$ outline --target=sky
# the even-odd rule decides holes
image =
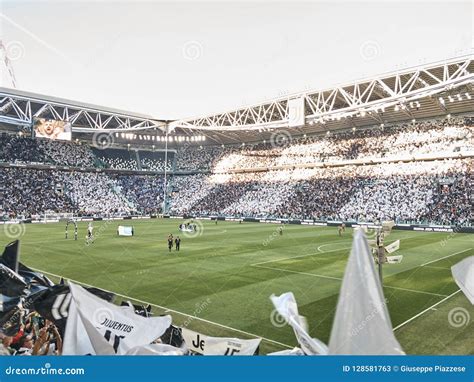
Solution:
[[[471,2],[441,1],[367,1],[288,1],[280,2],[262,1],[173,1],[119,1],[44,1],[0,0],[0,35],[15,73],[18,89],[146,114],[161,119],[178,119],[229,110],[288,94],[311,89],[321,89],[362,78],[473,52],[473,11]],[[4,68],[0,65],[2,86],[12,87]]]

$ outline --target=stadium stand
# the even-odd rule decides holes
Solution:
[[[374,221],[392,219],[398,222],[472,225],[470,191],[472,184],[472,158],[459,159],[459,155],[474,152],[472,126],[466,118],[451,118],[385,127],[295,139],[285,147],[274,147],[270,144],[259,143],[252,146],[208,147],[204,149],[185,147],[176,153],[176,172],[170,181],[171,193],[169,204],[171,214],[253,217],[276,217],[296,219],[340,219],[350,221]],[[160,213],[164,194],[163,175],[139,175],[141,170],[164,171],[164,152],[112,149],[100,150],[81,144],[7,136],[1,136],[0,157],[3,162],[31,164],[44,163],[91,168],[104,164],[115,173],[0,168],[2,192],[13,196],[2,200],[1,212],[5,216],[32,216],[50,211],[75,213],[81,215],[115,215]],[[169,156],[167,171],[172,171],[173,154]],[[205,170],[209,173],[194,173]]]
[[[472,128],[467,127],[465,118],[453,118],[449,120],[432,120],[423,122],[380,127],[319,136],[293,139],[290,144],[279,147],[269,143],[265,144],[247,145],[243,147],[235,146],[202,151],[197,148],[189,148],[178,152],[178,169],[204,169],[222,172],[243,168],[270,167],[290,165],[301,165],[305,164],[363,159],[369,160],[382,159],[395,159],[405,156],[425,154],[441,156],[467,150],[472,147]],[[186,168],[186,163],[190,163],[190,167]],[[204,167],[203,163],[207,163],[208,167]]]
[[[165,171],[165,156],[164,152],[159,152],[144,150],[140,150],[138,153],[140,160],[140,169],[148,171]],[[169,154],[169,158],[167,160],[166,170],[171,172],[172,166],[173,156]]]
[[[107,168],[123,170],[138,170],[138,165],[136,155],[136,151],[132,150],[112,149],[100,150],[94,148],[94,153],[103,164]]]
[[[64,141],[44,140],[38,140],[37,141],[38,148],[45,154],[45,160],[55,164],[74,167],[83,167],[90,168],[97,165],[97,159],[88,145],[76,144],[78,143]]]
[[[42,163],[46,161],[46,153],[43,152],[37,143],[37,141],[32,139],[5,134],[5,135],[0,136],[0,162],[23,163]]]
[[[74,212],[74,207],[73,202],[62,193],[55,191],[56,186],[62,182],[62,177],[60,172],[48,170],[37,170],[21,168],[0,168],[0,189],[1,199],[0,214],[4,219],[8,218],[29,217],[50,211],[57,212]]]
[[[135,212],[148,214],[160,211],[163,201],[163,197],[164,181],[163,177],[159,177],[143,175],[117,175],[116,180],[121,190],[122,195],[134,206]]]

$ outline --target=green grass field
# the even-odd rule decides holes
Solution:
[[[273,308],[268,296],[290,291],[295,294],[301,314],[307,317],[311,335],[328,342],[341,282],[352,239],[352,231],[348,229],[343,237],[339,237],[335,228],[287,225],[281,237],[277,231],[278,226],[271,224],[221,222],[217,225],[210,221],[198,222],[200,230],[198,235],[188,237],[182,233],[181,251],[168,253],[166,238],[171,231],[176,237],[181,219],[154,219],[145,221],[111,222],[94,222],[96,241],[88,247],[85,243],[86,223],[79,223],[79,241],[64,238],[65,224],[30,224],[20,227],[21,261],[27,265],[45,272],[112,291],[124,298],[155,304],[154,311],[159,314],[169,309],[175,323],[209,335],[249,338],[256,336],[264,338],[260,352],[265,353],[297,345],[291,327],[272,324]],[[452,279],[450,267],[464,258],[474,254],[474,236],[467,234],[430,233],[409,231],[394,231],[385,242],[401,239],[399,254],[404,255],[403,263],[384,266],[384,290],[396,336],[407,354],[474,354],[474,310]],[[134,224],[135,237],[116,237],[117,224]],[[0,244],[5,246],[11,239],[5,234],[9,233],[6,226],[0,229]],[[459,314],[465,319],[460,323]]]

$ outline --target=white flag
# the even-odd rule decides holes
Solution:
[[[70,305],[64,338],[63,355],[76,355],[95,354],[104,355],[125,354],[133,347],[148,345],[162,335],[171,323],[171,317],[167,316],[147,318],[135,314],[129,309],[124,309],[101,299],[77,285],[69,283],[72,297]]]
[[[197,332],[184,328],[182,328],[182,335],[188,349],[197,353],[205,355],[253,355],[256,351],[261,342],[261,338],[247,340],[235,338],[215,337],[207,336]]]
[[[400,246],[400,240],[398,240],[390,244],[385,247],[386,252],[390,254],[398,250],[399,250]]]
[[[451,267],[453,277],[457,284],[472,304],[474,305],[474,256],[471,256],[458,263]]]
[[[354,234],[352,249],[348,261],[342,283],[335,317],[332,328],[329,346],[329,354],[368,355],[395,355],[404,354],[402,349],[394,335],[378,274],[363,230],[357,229]]]
[[[296,301],[292,292],[287,292],[278,297],[273,294],[270,298],[277,311],[293,329],[296,337],[304,353],[308,355],[327,354],[328,350],[327,346],[324,343],[317,339],[313,338],[308,334],[306,321],[304,317],[299,315]]]
[[[184,355],[185,351],[183,349],[174,347],[170,345],[164,344],[149,344],[151,345],[139,346],[135,347],[127,351],[126,355],[163,355],[176,356],[180,356]]]
[[[279,351],[271,353],[269,353],[266,355],[273,356],[304,356],[305,354],[300,348],[296,347],[295,348],[286,350]]]
[[[399,255],[395,256],[387,256],[387,263],[390,264],[397,264],[401,263],[403,259],[403,255]]]

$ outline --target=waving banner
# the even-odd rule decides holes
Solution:
[[[321,341],[310,336],[307,330],[307,324],[305,318],[299,315],[298,308],[295,298],[292,292],[288,292],[278,296],[272,295],[270,298],[277,311],[293,329],[296,337],[304,353],[308,355],[327,354],[328,350],[327,346]]]
[[[95,354],[104,355],[125,354],[132,348],[148,345],[160,337],[171,324],[171,316],[146,318],[136,314],[130,309],[125,309],[105,301],[77,285],[70,283],[70,289],[72,297],[70,303],[64,339],[63,354],[68,355],[76,355]]]
[[[149,344],[151,345],[139,346],[135,347],[127,351],[126,355],[154,355],[181,356],[186,352],[182,349],[174,347],[170,345],[164,344]]]
[[[262,339],[257,339],[245,340],[236,338],[216,337],[212,337],[201,334],[185,328],[182,328],[182,335],[188,349],[199,354],[206,355],[227,355],[231,356],[240,355],[253,355],[256,353]]]
[[[364,355],[400,355],[404,354],[403,350],[395,337],[379,277],[371,254],[368,242],[362,229],[356,229],[354,235],[353,244],[344,275],[341,287],[329,344],[329,354]]]
[[[451,271],[454,279],[457,284],[471,303],[474,305],[474,256],[471,256],[458,263],[451,267]]]

